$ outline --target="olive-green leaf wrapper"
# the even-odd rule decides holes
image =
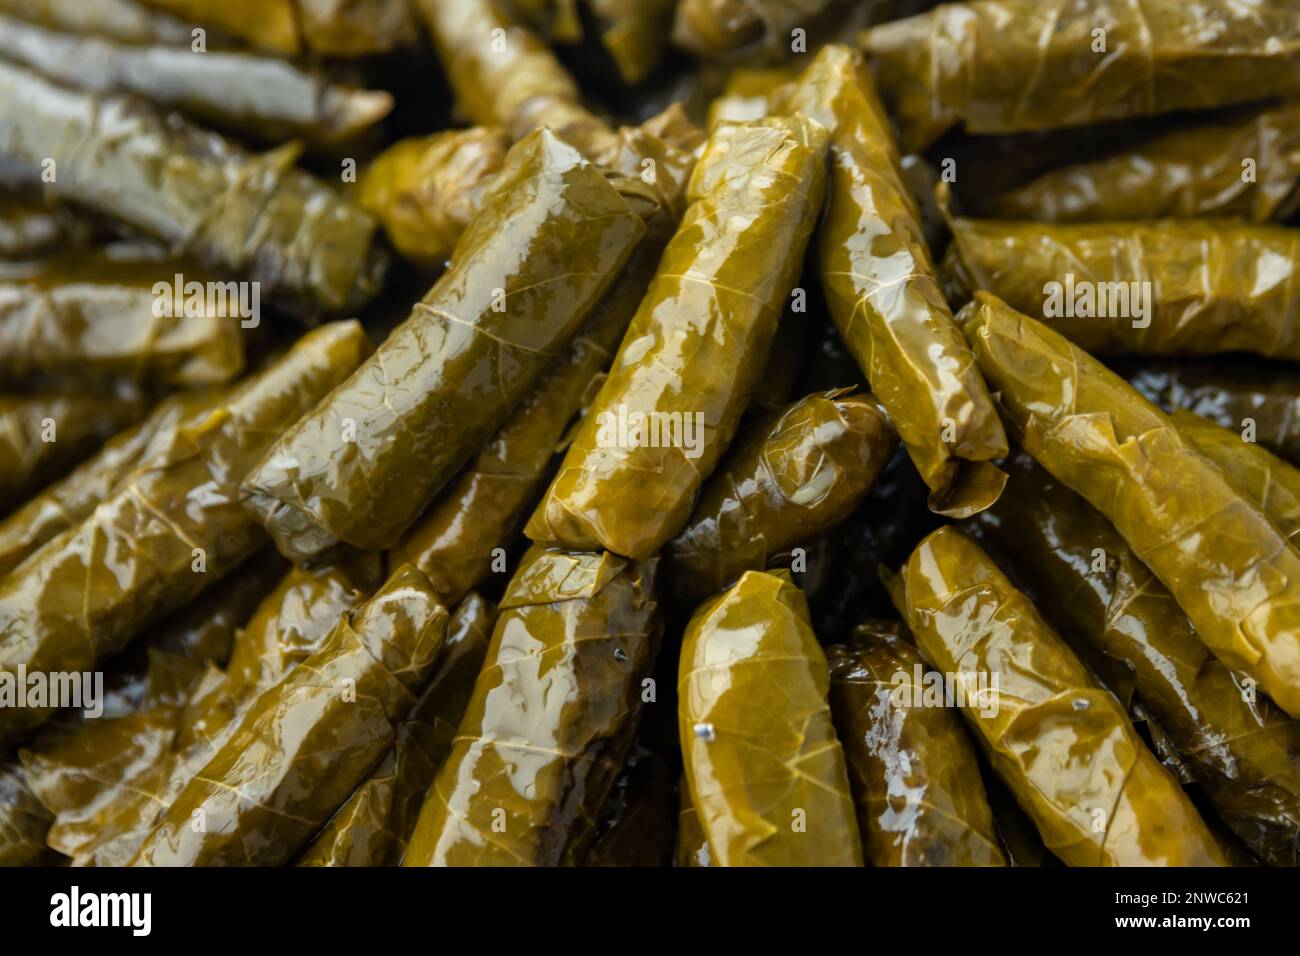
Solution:
[[[1300,539],[1300,470],[1281,460],[1253,441],[1246,441],[1240,432],[1223,428],[1213,422],[1186,410],[1176,410],[1169,415],[1179,431],[1203,455],[1219,467],[1234,487],[1262,510],[1293,543]]]
[[[788,573],[748,572],[724,594],[700,607],[690,621],[683,640],[678,681],[678,722],[686,776],[693,806],[708,843],[713,866],[863,866],[863,856],[843,751],[834,731],[828,699],[829,681],[826,659],[811,628],[806,597],[790,581]]]
[[[925,238],[920,212],[906,183],[889,124],[860,57],[844,46],[827,46],[780,100],[785,109],[801,110],[832,131],[830,201],[818,234],[819,269],[832,318],[931,491],[931,509],[952,517],[966,517],[996,500],[1003,480],[992,461],[1006,454],[1007,444],[1001,422],[941,290]]]
[[[152,630],[147,640],[114,662],[114,670],[106,676],[103,714],[96,719],[84,718],[80,713],[66,712],[45,725],[18,751],[28,785],[55,817],[46,840],[51,849],[84,863],[83,849],[110,837],[113,823],[142,794],[152,790],[172,750],[187,704],[209,665],[223,666],[230,653],[237,632],[284,572],[278,556],[272,561],[259,557],[249,562]]]
[[[1144,365],[1133,375],[1132,382],[1140,392],[1166,409],[1185,408],[1239,434],[1249,427],[1259,443],[1294,464],[1300,464],[1300,375],[1286,367],[1260,368],[1257,362],[1217,359],[1212,362],[1183,363],[1161,362]]]
[[[284,574],[236,635],[226,668],[209,667],[197,684],[189,687],[169,747],[148,767],[137,767],[128,785],[123,784],[104,805],[93,832],[73,833],[83,841],[72,854],[77,865],[125,866],[179,794],[239,727],[241,718],[261,694],[284,679],[299,664],[320,649],[344,615],[365,601],[382,582],[380,562],[372,555],[341,565],[310,570],[295,568]]]
[[[28,671],[84,671],[118,650],[165,613],[182,606],[257,550],[266,541],[257,525],[239,503],[239,483],[284,424],[305,412],[361,362],[370,345],[356,321],[325,325],[300,339],[283,357],[236,388],[200,422],[179,431],[165,455],[144,465],[120,482],[86,519],[53,538],[0,582],[0,669],[11,672],[24,665]],[[49,708],[0,709],[0,738],[35,727],[50,715]]]
[[[245,360],[242,321],[230,301],[201,304],[194,314],[157,314],[156,281],[172,284],[174,275],[189,268],[181,261],[122,263],[101,252],[76,252],[51,258],[18,278],[0,280],[0,377],[10,383],[66,385],[72,392],[127,383],[168,388],[193,388],[225,384],[244,371]]]
[[[981,291],[959,316],[986,378],[1000,393],[1004,412],[1030,454],[1051,473],[1108,517],[1136,554],[1176,598],[1204,642],[1228,668],[1250,675],[1291,716],[1300,714],[1300,554],[1271,520],[1233,487],[1220,469],[1197,452],[1164,413],[1087,353],[1041,323],[1015,312],[995,297]]]
[[[784,302],[791,290],[823,196],[826,132],[816,124],[799,115],[718,127],[711,135],[687,191],[691,202],[622,343],[607,381],[585,416],[550,488],[525,529],[531,540],[579,550],[604,549],[640,560],[654,554],[684,527],[701,486],[736,433],[743,412],[766,361]],[[643,443],[619,434],[618,422],[643,420],[660,432]]]
[[[118,431],[142,419],[147,413],[147,404],[137,396],[91,395],[44,392],[33,394],[0,394],[0,514],[6,514],[34,493],[94,453],[101,443]]]
[[[1007,499],[976,519],[1016,558],[1016,569],[1030,578],[1044,608],[1066,638],[1087,643],[1132,673],[1139,698],[1189,767],[1222,820],[1263,859],[1278,866],[1300,864],[1300,727],[1263,695],[1246,693],[1241,681],[1211,654],[1174,600],[1101,514],[1023,455],[1011,461]]]
[[[131,97],[85,93],[58,86],[27,70],[6,63],[0,64],[0,153],[29,168],[53,159],[58,195],[120,221],[219,272],[256,282],[261,302],[273,300],[310,318],[349,311],[366,303],[378,290],[386,259],[375,244],[378,222],[368,213],[341,197],[327,184],[294,167],[301,148],[293,142],[256,156],[224,137]]]
[[[830,392],[801,398],[779,414],[755,422],[741,436],[705,486],[685,528],[668,545],[665,552],[674,597],[688,607],[734,582],[747,570],[765,570],[769,559],[793,546],[810,541],[848,517],[866,496],[896,448],[896,438],[886,418],[867,397]]]
[[[404,139],[393,144],[373,160],[360,177],[357,199],[361,206],[379,218],[391,242],[404,257],[429,270],[442,265],[480,207],[493,180],[503,167],[509,142],[499,128],[475,127],[464,130],[445,130],[427,136]]]
[[[468,703],[490,639],[496,607],[475,593],[470,595],[457,607],[448,624],[447,637],[432,674],[406,719],[397,727],[395,743],[369,777],[353,793],[297,861],[298,866],[395,866],[401,859],[434,776],[450,750],[455,731]]]
[[[929,669],[898,626],[878,621],[858,626],[850,644],[828,647],[831,712],[844,747],[866,860],[872,866],[1007,866],[994,828],[993,817],[982,783],[974,744],[958,715],[944,706],[925,706],[918,677]]]
[[[928,535],[889,584],[896,606],[905,618],[926,661],[963,687],[962,714],[987,748],[993,768],[1012,791],[1021,807],[1033,820],[1048,848],[1070,866],[1220,866],[1226,864],[1211,834],[1176,780],[1145,747],[1115,696],[1097,686],[1077,658],[978,546],[950,526]]]
[[[694,127],[671,128],[683,118],[672,110],[639,127],[620,129],[620,150],[609,158],[612,167],[627,175],[638,171],[644,158],[654,160],[660,209],[648,222],[649,231],[601,302],[596,306],[562,354],[547,368],[528,395],[459,477],[389,552],[390,564],[414,563],[429,576],[438,592],[452,605],[489,576],[495,551],[504,545],[545,488],[552,463],[583,403],[589,402],[655,272],[660,254],[676,223],[694,160],[687,146]]]
[[[262,694],[244,716],[238,728],[179,795],[144,842],[131,865],[280,865],[292,858],[371,771],[394,742],[398,727],[415,702],[418,690],[431,671],[446,638],[448,615],[421,572],[408,566],[398,570],[372,599],[342,619],[324,643],[283,681]]]
[[[197,55],[188,41],[183,45],[126,45],[102,37],[56,33],[10,17],[0,16],[0,55],[68,86],[100,94],[127,93],[139,95],[162,107],[173,108],[265,141],[301,138],[313,143],[338,144],[360,134],[383,118],[393,107],[393,97],[383,90],[365,90],[331,80],[327,74],[274,58],[246,52],[209,50]]]
[[[416,0],[416,6],[428,29],[461,112],[473,124],[501,127],[516,141],[542,125],[592,158],[611,147],[615,131],[583,106],[578,85],[544,42],[507,12],[501,0]]]
[[[172,15],[188,23],[211,24],[256,47],[284,55],[294,56],[311,53],[325,56],[352,57],[385,52],[415,41],[417,32],[415,22],[407,5],[399,0],[138,0],[146,6]]]
[[[1059,225],[950,218],[954,239],[943,264],[953,301],[963,301],[971,290],[987,290],[1018,311],[1038,318],[1086,350],[1100,354],[1210,354],[1243,351],[1276,358],[1300,359],[1300,333],[1293,318],[1300,307],[1295,273],[1300,272],[1300,231],[1279,226],[1207,220],[1164,220],[1148,223],[1093,223]]]
[[[610,178],[545,129],[516,144],[473,223],[457,244],[453,265],[413,309],[411,315],[341,387],[282,435],[245,482],[245,500],[285,556],[300,563],[321,558],[344,542],[368,550],[387,549],[502,424],[596,306],[646,232],[641,213],[650,214],[657,202],[639,181]]]
[[[407,866],[547,866],[580,864],[595,834],[599,813],[624,763],[658,647],[661,623],[653,592],[655,561],[633,562],[608,554],[574,554],[531,548],[504,595],[485,663],[449,755],[430,790],[402,865]]]
[[[872,28],[861,35],[861,45],[870,57],[886,103],[901,128],[906,150],[922,150],[959,122],[971,133],[982,134],[1081,126],[1102,121],[1213,107],[1300,93],[1300,8],[1292,0],[1263,4],[1198,4],[1177,0],[987,0],[944,4],[927,13]],[[1206,71],[1213,71],[1214,83],[1205,82]]]
[[[1205,217],[1238,217],[1257,222],[1288,219],[1300,202],[1300,103],[1251,109],[1239,115],[1212,119],[1167,132],[1099,159],[1067,164],[1045,173],[1026,184],[988,198],[973,197],[977,214],[1002,219],[1023,219],[1057,223]],[[1249,159],[1253,164],[1253,177],[1242,165]]]

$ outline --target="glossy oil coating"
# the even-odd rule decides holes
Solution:
[[[1036,825],[1047,847],[1070,866],[1220,866],[1226,864],[1210,833],[1182,789],[1142,743],[1115,697],[1095,684],[1082,664],[983,552],[964,535],[949,526],[924,539],[889,587],[927,662],[966,687],[962,714],[987,746],[992,766]],[[982,678],[986,683],[982,695],[976,688]]]
[[[608,554],[571,554],[534,548],[528,552],[503,598],[486,661],[448,757],[430,791],[402,865],[409,866],[575,865],[581,862],[595,834],[599,814],[623,765],[642,704],[642,679],[651,674],[661,626],[654,594],[655,561],[633,562]]]
[[[810,625],[806,599],[787,574],[750,571],[725,593],[697,609],[683,638],[678,684],[678,722],[686,776],[692,803],[709,846],[711,862],[719,866],[863,866],[863,857],[843,752],[834,732],[828,700],[829,679],[826,661]]]
[[[943,265],[952,300],[964,302],[972,290],[986,289],[1020,312],[1039,318],[1082,348],[1096,353],[1181,354],[1245,351],[1277,358],[1300,359],[1300,231],[1278,226],[1204,220],[1162,220],[1150,223],[1092,223],[1059,225],[950,218],[954,239]],[[1067,283],[1058,297],[1049,296],[1047,286]],[[1132,296],[1141,294],[1144,311]]]
[[[245,381],[202,421],[178,431],[166,453],[122,480],[85,520],[56,536],[0,582],[0,667],[7,671],[83,671],[122,648],[145,627],[165,613],[183,605],[254,552],[265,541],[259,528],[239,504],[239,482],[284,423],[304,413],[359,363],[370,346],[358,322],[325,325],[306,336],[265,371]],[[50,714],[45,708],[0,709],[0,738],[37,725]]]
[[[242,322],[229,303],[214,302],[210,312],[204,302],[194,302],[196,308],[181,315],[157,314],[154,284],[160,280],[171,284],[176,273],[191,273],[184,262],[123,263],[98,250],[55,257],[31,269],[22,278],[0,279],[0,378],[10,383],[51,382],[72,384],[78,391],[97,384],[132,383],[174,388],[190,388],[228,383],[243,371],[245,361]]]
[[[0,394],[0,514],[6,514],[48,483],[61,477],[73,467],[94,453],[101,443],[120,430],[142,419],[148,411],[147,403],[137,396],[92,395],[46,392],[34,394]],[[56,439],[49,442],[42,437],[51,435]]]
[[[245,501],[287,558],[301,562],[317,559],[343,542],[372,551],[390,547],[462,466],[488,440],[577,331],[586,315],[597,305],[647,230],[640,214],[655,209],[654,197],[637,180],[612,180],[545,129],[516,144],[479,213],[456,247],[453,265],[414,308],[411,314],[345,384],[283,434],[244,483]]]
[[[376,157],[361,176],[357,197],[359,204],[380,220],[390,241],[403,256],[424,268],[440,268],[483,203],[487,191],[504,164],[509,141],[500,128],[474,127],[464,130],[448,130],[421,137],[408,138],[393,144]]]
[[[448,615],[420,572],[408,566],[398,570],[372,599],[342,619],[318,649],[285,679],[258,698],[229,739],[189,783],[146,838],[131,865],[279,865],[292,858],[360,783],[394,743],[397,727],[409,711],[446,638]],[[192,824],[197,813],[206,821],[206,830],[196,833]]]
[[[864,499],[895,449],[897,440],[885,417],[867,397],[830,392],[808,396],[776,415],[757,421],[743,433],[703,489],[686,526],[668,545],[665,553],[675,598],[688,608],[732,583],[746,570],[764,570],[770,558],[795,545],[808,542],[843,521]]]
[[[649,231],[617,279],[561,355],[545,371],[526,398],[469,466],[390,551],[390,564],[413,562],[424,571],[447,602],[454,603],[485,580],[491,569],[494,550],[504,545],[543,490],[552,461],[575,417],[591,398],[654,274],[663,248],[675,225],[694,160],[690,152],[657,136],[657,132],[688,142],[691,128],[663,128],[676,118],[675,113],[659,117],[641,127],[620,130],[620,151],[611,158],[614,169],[630,174],[640,167],[643,157],[654,160],[661,207],[648,223]]]
[[[223,398],[217,390],[181,392],[160,402],[144,420],[114,435],[92,456],[63,478],[47,486],[0,522],[0,578],[5,575],[51,538],[88,517],[99,503],[108,497],[116,486],[145,462],[162,455],[182,429],[191,428],[209,414]]]
[[[1096,360],[1041,323],[1013,311],[997,298],[981,291],[960,316],[986,379],[998,390],[1009,421],[1022,436],[1022,446],[1051,473],[1108,517],[1138,556],[1170,590],[1210,649],[1231,669],[1244,671],[1290,715],[1300,714],[1300,555],[1265,514],[1233,488],[1221,470],[1195,451],[1166,415]]]
[[[993,818],[981,780],[974,744],[956,712],[943,706],[924,706],[918,675],[929,670],[898,624],[886,621],[872,621],[857,628],[849,645],[833,645],[826,651],[830,668],[830,698],[834,722],[845,750],[866,860],[872,866],[1007,866],[994,829]]]
[[[723,88],[709,103],[707,125],[710,130],[721,122],[746,122],[760,119],[774,112],[774,96],[784,85],[797,78],[801,71],[801,64],[796,63],[769,67],[737,67],[728,74]]]
[[[1026,184],[976,203],[978,214],[995,218],[1035,220],[1045,222],[1078,222],[1201,217],[1239,217],[1257,222],[1288,219],[1300,200],[1300,103],[1252,109],[1164,133],[1096,160],[1072,163],[1047,172]],[[1255,180],[1243,175],[1243,161],[1254,159]]]
[[[301,147],[291,142],[263,155],[252,155],[227,139],[130,97],[97,95],[59,87],[27,69],[0,63],[0,151],[15,162],[38,168],[48,157],[56,162],[58,195],[119,220],[220,271],[260,283],[260,298],[279,301],[308,315],[343,312],[362,305],[378,290],[384,259],[373,244],[378,224],[369,214],[338,196],[328,185],[293,167]]]
[[[491,636],[495,607],[477,594],[470,594],[457,608],[450,619],[446,639],[431,677],[407,717],[396,729],[396,740],[379,765],[342,806],[298,860],[298,866],[395,866],[401,859],[434,776],[449,751],[455,731],[467,705]]]
[[[230,663],[224,669],[210,666],[186,695],[171,743],[156,762],[142,767],[105,807],[98,826],[75,851],[75,862],[82,865],[125,866],[177,796],[238,728],[242,717],[263,692],[283,680],[297,665],[317,651],[344,615],[366,600],[382,582],[380,562],[371,555],[345,565],[314,570],[294,569],[284,576],[236,634]]]
[[[19,752],[28,784],[55,818],[45,839],[49,848],[84,863],[91,849],[105,836],[114,819],[135,802],[137,794],[155,787],[178,732],[186,703],[204,674],[206,663],[154,648],[150,650],[145,689],[137,705],[126,712],[102,719],[65,721],[61,716],[45,726]]]
[[[994,507],[978,519],[1016,559],[1016,568],[1031,578],[1042,606],[1067,638],[1085,642],[1132,673],[1138,696],[1202,787],[1220,818],[1253,850],[1270,864],[1296,866],[1300,859],[1300,727],[1264,696],[1244,693],[1241,680],[1210,654],[1182,610],[1102,515],[1022,454],[1011,462],[1007,502]]]
[[[1151,400],[1168,409],[1185,408],[1239,434],[1247,427],[1253,428],[1260,443],[1294,464],[1300,464],[1300,376],[1287,367],[1260,369],[1257,364],[1216,358],[1213,362],[1147,364],[1137,370],[1132,379],[1134,387]]]
[[[531,540],[576,549],[600,548],[639,559],[651,556],[684,527],[700,488],[734,435],[756,381],[766,362],[781,310],[797,276],[797,268],[822,201],[826,132],[817,124],[800,116],[721,126],[712,133],[687,191],[691,202],[622,343],[609,376],[582,423],[547,494],[525,528]],[[636,440],[638,427],[648,432],[645,443]]]
[[[276,587],[259,606],[235,643],[224,670],[233,699],[246,701],[275,684],[320,648],[341,617],[374,592],[382,582],[382,562],[376,555],[360,555],[340,564],[318,569],[295,568],[285,574]]]
[[[700,825],[699,818],[691,801],[688,783],[684,774],[680,779],[678,787],[679,799],[679,809],[677,821],[677,840],[674,861],[674,866],[685,867],[706,867],[714,865],[711,858],[708,842]]]
[[[45,837],[53,818],[26,785],[21,767],[13,759],[0,763],[0,868],[50,864],[49,853],[45,844]]]
[[[584,108],[577,84],[544,43],[510,14],[502,0],[416,0],[416,6],[433,40],[460,111],[473,124],[502,127],[515,140],[521,139],[542,125],[592,158],[612,146],[614,132],[606,123]],[[499,43],[491,43],[494,36],[501,38]]]
[[[114,661],[113,669],[105,678],[105,697],[102,717],[87,720],[80,712],[63,711],[25,742],[19,753],[27,783],[55,818],[45,841],[56,852],[85,863],[84,849],[101,838],[112,821],[142,793],[150,791],[171,751],[187,703],[209,665],[224,666],[237,632],[284,571],[284,563],[268,549],[154,629],[148,639]]]
[[[168,13],[189,23],[211,24],[225,30],[249,44],[281,54],[294,55],[311,53],[328,56],[351,57],[384,52],[415,41],[417,32],[411,12],[401,0],[138,0],[147,6]]]
[[[1189,3],[1184,0],[985,0],[944,4],[925,14],[873,28],[862,35],[861,44],[870,55],[886,102],[902,130],[905,149],[922,150],[959,121],[972,133],[996,133],[1078,126],[1108,120],[1211,107],[1300,93],[1300,5],[1294,0],[1273,0],[1267,4]],[[1096,29],[1104,30],[1105,51],[1096,50]],[[1214,83],[1203,82],[1207,70],[1213,70]]]
[[[844,46],[825,47],[793,87],[781,99],[787,109],[800,109],[832,131],[831,199],[817,238],[821,276],[832,318],[932,493],[931,508],[942,514],[963,518],[996,500],[1003,479],[990,461],[1007,453],[1006,438],[986,388],[941,291],[925,238],[919,210],[908,188],[887,119],[860,57]]]
[[[1225,429],[1207,419],[1185,410],[1175,410],[1170,417],[1180,432],[1197,450],[1221,469],[1234,488],[1260,508],[1293,543],[1300,539],[1300,470],[1275,456],[1252,440],[1247,442],[1240,431]]]
[[[56,33],[0,14],[0,55],[68,86],[99,94],[132,93],[257,138],[279,140],[300,137],[316,143],[337,143],[355,137],[384,118],[394,105],[392,95],[383,90],[366,90],[333,81],[324,73],[274,58],[249,53],[214,50],[196,56],[188,39],[183,45],[140,45],[118,43],[104,38]]]
[[[671,768],[664,756],[644,745],[639,738],[634,741],[624,765],[601,812],[595,838],[583,862],[587,867],[660,867],[670,865],[674,852],[674,819],[676,809]]]

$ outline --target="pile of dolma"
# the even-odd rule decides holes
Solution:
[[[0,866],[783,867],[1300,866],[1300,0],[0,0]]]

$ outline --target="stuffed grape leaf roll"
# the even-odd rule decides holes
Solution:
[[[976,751],[958,714],[944,706],[934,706],[924,699],[926,664],[897,624],[874,620],[856,628],[849,644],[828,647],[832,714],[845,750],[866,860],[872,866],[1006,866],[995,831],[993,817],[982,785]]]
[[[1003,409],[1026,450],[1053,475],[1105,514],[1138,556],[1175,597],[1206,644],[1228,668],[1245,672],[1292,717],[1300,714],[1300,554],[1264,512],[1238,492],[1219,468],[1197,452],[1166,415],[1090,355],[1041,323],[1016,312],[994,296],[981,291],[959,317],[987,380],[1001,395]]]
[[[1006,438],[986,388],[944,298],[926,242],[920,212],[906,182],[888,123],[860,57],[843,46],[826,46],[794,85],[780,99],[785,108],[801,110],[832,131],[830,201],[817,240],[822,281],[832,318],[932,493],[931,508],[951,517],[967,516],[997,499],[1003,478],[991,461],[1006,454]]]
[[[896,448],[895,436],[885,417],[866,396],[829,393],[810,395],[779,413],[755,422],[746,430],[705,486],[685,528],[668,544],[665,555],[675,597],[687,607],[733,583],[746,570],[765,570],[769,559],[795,545],[805,544],[844,520],[864,499]]]
[[[370,346],[358,322],[326,324],[301,339],[283,357],[243,383],[199,421],[179,431],[165,456],[140,468],[119,483],[86,519],[55,537],[0,582],[0,671],[84,672],[116,652],[161,615],[186,603],[261,547],[266,539],[239,502],[239,482],[287,420],[302,414],[357,366]],[[40,724],[52,712],[49,707],[0,708],[0,740]]]
[[[245,481],[244,499],[286,557],[299,562],[315,560],[344,543],[372,551],[390,547],[445,485],[507,418],[601,299],[647,230],[642,218],[657,209],[657,199],[638,181],[610,178],[545,129],[516,144],[484,204],[455,249],[454,264],[413,309],[410,316],[346,382],[282,435]]]
[[[633,562],[609,554],[548,551],[535,547],[528,552],[503,597],[486,660],[448,756],[427,796],[403,866],[547,866],[580,864],[595,835],[600,811],[620,771],[637,723],[660,637],[660,617],[654,594],[655,561]]]
[[[609,376],[581,424],[555,478],[525,530],[533,541],[575,549],[602,548],[640,560],[653,554],[684,527],[699,489],[736,433],[747,401],[766,362],[785,297],[789,296],[823,196],[826,132],[815,123],[798,116],[717,127],[712,133],[692,177],[688,193],[690,204],[622,343]]]
[[[1286,220],[1300,204],[1300,104],[1291,103],[1252,109],[1174,129],[1091,161],[1067,163],[1015,188],[975,202],[975,210],[982,216],[1058,223],[1172,218],[1237,217],[1257,222]]]
[[[954,683],[963,716],[986,746],[992,766],[1034,822],[1049,849],[1071,866],[1221,866],[1226,864],[1209,830],[1178,783],[1143,744],[1116,698],[1095,684],[1084,666],[978,546],[949,526],[926,537],[889,585],[897,607],[905,618],[926,661]]]
[[[1137,695],[1200,784],[1218,816],[1262,859],[1275,865],[1298,865],[1300,850],[1300,726],[1260,693],[1248,693],[1242,681],[1211,654],[1173,597],[1137,557],[1106,518],[1038,466],[1023,453],[1009,463],[1008,498],[980,516],[977,521],[1016,559],[1015,568],[1029,578],[1043,607],[1064,638],[1088,644],[1132,674]]]
[[[1214,107],[1300,93],[1300,4],[1294,2],[1196,4],[1177,0],[983,0],[942,4],[925,14],[872,28],[861,36],[888,106],[900,126],[906,150],[922,150],[957,123],[976,134],[1081,126],[1103,121]],[[1214,82],[1205,82],[1206,71],[1213,71]]]
[[[293,857],[383,757],[432,668],[446,638],[448,615],[420,571],[408,566],[398,570],[372,599],[342,619],[316,652],[256,700],[228,740],[178,796],[143,843],[131,865],[281,865]]]
[[[218,134],[161,111],[142,100],[118,95],[101,96],[60,87],[28,70],[0,62],[0,156],[55,176],[55,194],[118,220],[168,245],[177,256],[189,254],[217,272],[236,274],[255,284],[259,299],[274,300],[311,317],[348,311],[365,304],[378,290],[386,259],[374,244],[378,225],[371,215],[338,195],[329,185],[294,167],[301,147],[293,142],[255,156]]]
[[[828,663],[811,628],[806,598],[785,573],[749,572],[727,591],[698,608],[684,635],[678,679],[678,723],[690,799],[708,843],[712,866],[863,866],[863,856],[844,756],[831,721]]]
[[[296,862],[301,866],[373,866],[396,865],[401,859],[434,776],[450,749],[455,732],[467,704],[487,650],[495,611],[493,604],[472,593],[457,607],[448,624],[447,637],[432,674],[405,720],[397,727],[393,746],[370,776],[355,791]]]
[[[1084,349],[1094,353],[1183,354],[1244,351],[1275,358],[1300,359],[1300,290],[1300,230],[1265,224],[1210,220],[1060,224],[950,218],[954,239],[943,264],[953,300],[963,302],[971,290],[983,289],[994,294],[1018,311],[1037,317]]]

